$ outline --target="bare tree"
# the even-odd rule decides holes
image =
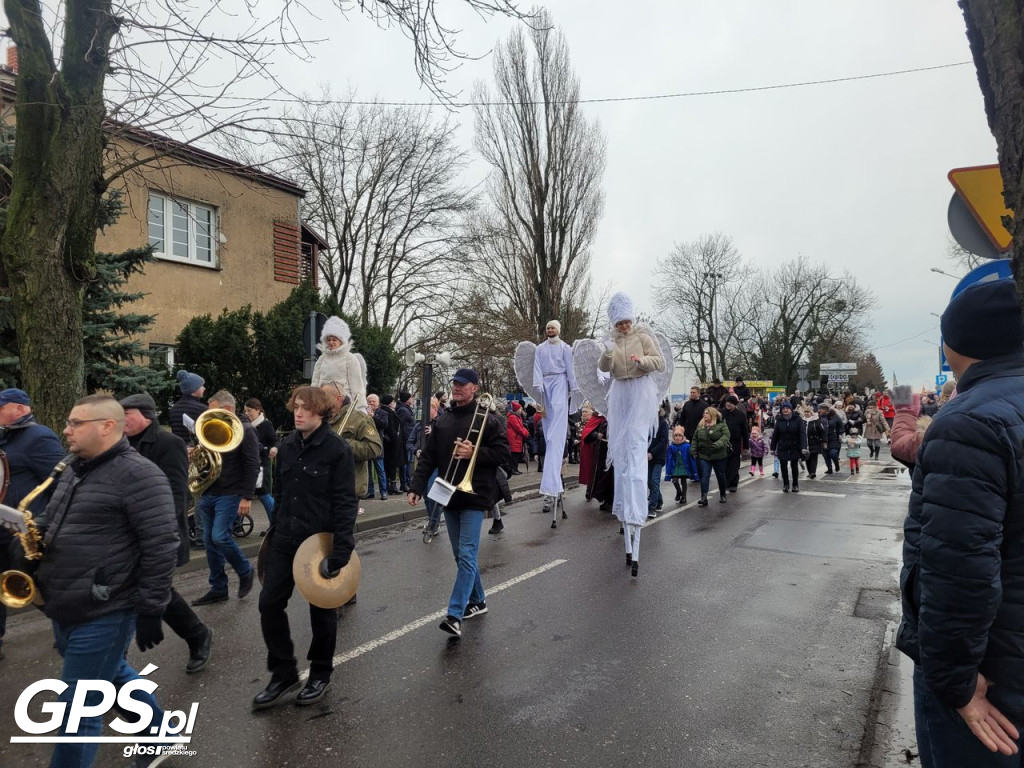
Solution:
[[[658,281],[653,288],[655,302],[660,314],[659,326],[677,349],[680,360],[692,363],[703,381],[726,376],[728,371],[727,363],[739,353],[736,344],[748,321],[749,308],[742,300],[741,258],[730,238],[720,232],[701,236],[692,242],[677,244],[668,256],[658,262],[656,269]]]
[[[513,269],[519,280],[526,280],[533,297],[521,297],[523,306],[541,336],[547,320],[561,317],[569,291],[580,286],[583,274],[588,272],[591,248],[603,207],[602,177],[605,166],[605,143],[597,124],[587,120],[579,105],[579,81],[572,68],[566,39],[553,26],[546,12],[539,12],[536,25],[526,33],[518,29],[494,52],[494,92],[481,83],[475,88],[475,146],[492,168],[487,184],[491,209],[484,235],[494,254],[508,261],[503,268]]]
[[[40,0],[3,0],[11,37],[19,47],[19,73],[15,106],[17,130],[7,222],[0,249],[16,318],[23,383],[33,394],[41,421],[58,428],[83,388],[82,289],[94,270],[96,237],[101,199],[111,182],[103,164],[112,117],[135,126],[189,129],[188,137],[207,135],[223,126],[248,122],[266,94],[241,105],[228,92],[241,79],[253,78],[279,91],[270,66],[270,52],[279,47],[302,55],[290,22],[293,14],[305,12],[301,0],[285,0],[269,21],[257,22],[255,1],[242,0],[251,22],[234,17],[223,35],[212,20],[217,14],[231,15],[215,0],[182,3],[175,0],[60,0],[44,14]],[[396,24],[413,40],[417,72],[435,93],[444,96],[444,75],[458,59],[453,32],[440,21],[435,0],[408,2],[401,0],[333,0],[336,10],[369,13],[382,25]],[[522,16],[512,0],[462,0],[477,12]],[[122,173],[140,158],[133,158],[109,174]],[[47,19],[56,19],[56,27],[48,28]],[[200,73],[211,73],[205,84]]]
[[[1013,270],[1020,296],[1024,296],[1024,120],[1020,119],[1024,111],[1024,4],[1016,0],[958,0],[967,26],[967,35],[976,67],[990,129],[996,140],[1003,183],[1005,206],[1016,215],[1004,223],[1013,238]]]

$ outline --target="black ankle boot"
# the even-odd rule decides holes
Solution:
[[[699,506],[707,506],[708,503],[706,494],[702,493],[698,503]]]
[[[626,563],[629,567],[632,563],[632,554],[630,553],[626,553]]]
[[[727,503],[727,498],[724,492],[720,496],[720,503]]]
[[[633,560],[631,568],[631,575],[634,577],[638,576],[638,560]]]

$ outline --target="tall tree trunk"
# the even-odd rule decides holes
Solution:
[[[967,35],[976,67],[990,129],[996,140],[1004,188],[1005,205],[1015,214],[1013,221],[1007,225],[1013,237],[1013,271],[1020,295],[1024,298],[1024,4],[1018,0],[959,0],[967,28]]]
[[[13,301],[19,345],[23,385],[30,394],[39,420],[58,431],[84,386],[82,314],[83,287],[93,270],[99,208],[104,189],[102,162],[105,143],[103,90],[109,43],[118,25],[112,16],[110,0],[66,0],[64,38],[61,69],[57,69],[38,0],[5,0],[4,6],[19,53],[16,104],[16,136],[7,224],[0,250]]]

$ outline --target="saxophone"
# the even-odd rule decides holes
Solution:
[[[29,507],[39,495],[46,491],[66,469],[74,455],[69,454],[57,464],[45,480],[25,496],[16,509],[23,514],[25,530],[15,534],[19,540],[24,553],[24,559],[30,563],[40,560],[43,555],[42,536]],[[31,603],[42,605],[43,599],[31,575],[27,571],[13,569],[0,573],[0,603],[12,608],[21,608]]]

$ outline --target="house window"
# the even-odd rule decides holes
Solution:
[[[158,258],[216,268],[215,211],[212,207],[150,192],[148,210],[148,224],[149,242]]]
[[[316,284],[314,272],[314,256],[312,244],[304,242],[300,244],[299,278],[303,282],[310,281]]]
[[[167,344],[153,343],[149,345],[149,354],[152,367],[157,368],[165,368],[169,370],[173,370],[175,365],[175,346]]]

